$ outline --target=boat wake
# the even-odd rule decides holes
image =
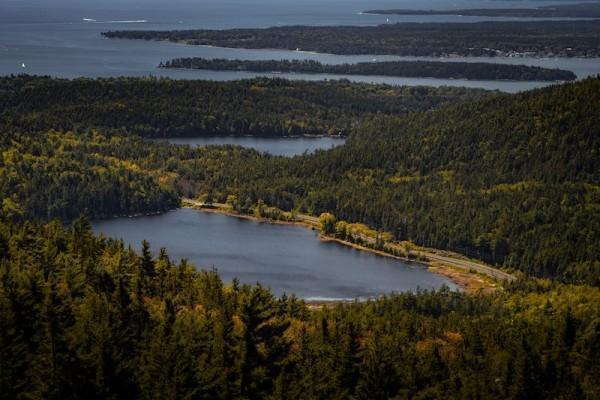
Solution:
[[[144,19],[136,20],[118,20],[100,21],[90,18],[82,18],[83,22],[87,22],[99,24],[115,24],[136,23],[146,23],[149,21]]]

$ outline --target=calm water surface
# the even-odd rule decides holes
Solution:
[[[306,152],[311,153],[320,149],[329,149],[344,144],[345,139],[341,138],[325,137],[295,137],[273,138],[251,137],[193,137],[191,138],[179,138],[157,139],[167,141],[173,144],[184,145],[188,145],[194,147],[212,145],[228,145],[228,144],[251,148],[274,155],[279,155],[289,157],[302,154]]]
[[[316,0],[297,1],[275,0],[244,1],[234,0],[176,0],[172,1],[140,0],[117,1],[105,0],[101,2],[64,0],[50,2],[38,0],[2,0],[0,4],[0,75],[15,73],[43,74],[70,78],[82,76],[91,77],[136,76],[154,75],[182,79],[230,80],[260,76],[275,76],[296,79],[315,80],[345,78],[353,81],[399,85],[462,86],[495,89],[511,92],[545,86],[540,82],[511,82],[405,78],[361,76],[296,74],[266,74],[229,71],[195,71],[167,70],[155,68],[159,62],[173,58],[190,56],[250,59],[312,59],[327,63],[335,63],[400,59],[392,56],[340,56],[290,51],[228,49],[128,40],[109,40],[99,36],[102,31],[120,29],[167,29],[257,27],[298,24],[323,25],[374,25],[389,22],[415,21],[419,22],[438,21],[473,22],[495,18],[448,16],[392,16],[360,15],[361,10],[377,8],[412,8],[445,9],[453,8],[537,6],[540,2],[472,1],[460,1],[424,0],[417,2],[405,0]],[[495,62],[518,63],[573,70],[580,77],[600,73],[600,60],[536,59],[519,59],[497,58]]]
[[[357,250],[334,243],[323,242],[317,239],[315,232],[300,226],[267,224],[187,209],[180,209],[160,215],[99,221],[93,224],[95,232],[122,239],[127,243],[139,249],[142,239],[148,240],[155,252],[161,247],[166,247],[172,259],[186,258],[199,268],[217,268],[223,279],[228,282],[235,277],[246,283],[260,283],[271,288],[276,294],[293,293],[303,298],[316,299],[343,299],[371,297],[395,291],[408,291],[420,288],[438,288],[445,284],[455,290],[455,286],[447,278],[427,272],[423,266],[407,264],[396,260]]]

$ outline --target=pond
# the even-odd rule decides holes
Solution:
[[[249,148],[253,148],[260,152],[265,152],[270,154],[289,157],[302,154],[306,152],[311,153],[320,149],[326,150],[344,144],[345,139],[336,137],[276,137],[272,138],[264,137],[230,137],[199,137],[156,139],[167,141],[170,143],[180,145],[188,145],[194,147],[212,145],[225,145],[230,144]]]
[[[418,288],[429,289],[438,288],[444,285],[456,290],[455,285],[446,278],[430,272],[422,265],[405,263],[395,259],[357,250],[340,244],[319,240],[316,232],[301,226],[264,223],[189,209],[179,209],[159,215],[97,221],[93,223],[95,232],[118,238],[138,249],[143,239],[148,240],[155,254],[162,247],[167,248],[170,257],[175,260],[186,258],[198,268],[216,268],[226,283],[237,277],[241,282],[252,284],[259,282],[279,295],[287,293],[311,300],[335,300],[373,297],[395,291],[413,291]]]

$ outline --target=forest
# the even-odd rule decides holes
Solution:
[[[600,397],[600,165],[600,77],[512,95],[465,89],[400,88],[336,82],[311,83],[261,79],[237,82],[185,82],[149,78],[64,80],[44,77],[17,76],[0,79],[0,375],[0,394],[6,399],[362,399],[596,399]],[[390,294],[377,299],[315,307],[289,294],[277,298],[263,286],[221,281],[218,271],[171,259],[168,252],[143,241],[139,253],[117,240],[94,235],[88,219],[160,211],[179,206],[180,198],[208,196],[246,213],[258,204],[316,215],[327,211],[330,221],[360,223],[414,244],[454,250],[510,271],[521,271],[519,281],[504,284],[491,294],[468,294],[447,289]],[[265,131],[283,134],[282,126],[298,126],[297,134],[346,134],[345,146],[286,159],[234,146],[188,147],[149,139],[166,135],[217,134],[222,123],[232,132],[257,133],[262,130],[247,128],[264,120]],[[219,123],[199,129],[209,112]]]
[[[145,241],[139,254],[115,240],[93,236],[89,222],[82,217],[66,228],[58,220],[47,224],[15,223],[3,216],[0,224],[0,391],[6,399],[365,399],[537,399],[542,398],[597,399],[600,394],[600,289],[532,279],[515,282],[494,295],[469,295],[444,289],[439,291],[393,294],[374,300],[313,309],[292,295],[276,298],[264,287],[221,282],[216,271],[199,271],[184,261],[173,262],[165,249],[152,249]]]
[[[600,18],[600,3],[591,3],[564,4],[526,8],[486,8],[478,9],[474,8],[466,9],[438,10],[391,9],[369,10],[362,12],[366,14],[393,15],[449,15],[472,16],[503,17],[532,18]]]
[[[405,87],[351,83],[347,81],[296,82],[280,79],[256,79],[230,82],[190,81],[150,78],[77,79],[66,80],[21,75],[0,79],[0,123],[5,129],[23,132],[57,130],[83,130],[97,128],[107,132],[133,133],[146,137],[242,135],[266,136],[328,135],[345,136],[358,129],[364,121],[381,114],[402,114],[415,111],[424,111],[445,103],[479,98],[491,94],[483,90],[460,88]]]
[[[193,45],[208,45],[220,47],[258,49],[280,49],[310,51],[337,54],[354,54],[445,57],[452,56],[491,56],[578,57],[600,57],[600,24],[596,21],[532,21],[525,24],[517,22],[441,23],[402,23],[373,26],[288,26],[267,28],[216,30],[186,30],[164,31],[140,30],[108,31],[101,34],[108,38],[156,40],[178,42]]]
[[[177,68],[211,70],[226,70],[260,72],[332,74],[347,75],[371,75],[409,77],[424,77],[454,79],[485,80],[542,81],[570,81],[576,79],[576,75],[570,71],[522,65],[460,62],[410,61],[364,62],[353,64],[325,64],[312,60],[244,60],[210,59],[195,57],[191,58],[179,58],[160,63],[159,68]]]
[[[3,105],[3,125],[0,191],[4,211],[20,219],[75,218],[81,213],[96,217],[158,211],[177,206],[180,197],[195,197],[209,193],[221,203],[233,196],[237,210],[244,211],[259,203],[318,216],[325,211],[340,219],[390,233],[396,240],[409,240],[419,245],[451,250],[532,276],[549,277],[568,283],[600,284],[600,259],[598,241],[600,222],[599,131],[600,77],[514,95],[448,90],[463,94],[434,106],[407,95],[408,104],[417,105],[409,112],[396,95],[390,99],[390,107],[401,107],[403,113],[370,113],[373,102],[355,103],[346,97],[331,102],[344,105],[343,110],[359,110],[360,128],[350,133],[345,145],[334,149],[291,158],[271,156],[233,146],[192,148],[144,140],[141,136],[160,131],[160,125],[149,124],[149,112],[141,106],[142,93],[155,94],[156,102],[174,106],[168,119],[187,118],[198,105],[188,100],[186,108],[177,108],[177,96],[164,89],[182,82],[143,79],[62,81],[44,78],[18,77],[4,83]],[[132,129],[123,128],[116,113],[114,122],[95,110],[122,108]],[[48,128],[54,118],[64,117],[63,131]],[[99,96],[91,108],[82,100],[104,91],[111,95]],[[274,81],[292,92],[294,87],[310,84]],[[218,93],[232,83],[213,83]],[[341,84],[349,92],[363,85]],[[422,90],[397,88],[398,93]],[[273,102],[274,110],[281,110],[281,102]],[[236,83],[250,86],[261,80]],[[426,89],[435,93],[447,89]]]

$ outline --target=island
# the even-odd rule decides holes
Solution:
[[[570,71],[532,66],[491,63],[448,62],[436,61],[403,61],[363,62],[352,64],[325,64],[312,60],[245,60],[209,59],[198,57],[178,58],[159,64],[160,68],[173,68],[230,71],[241,71],[271,73],[297,73],[351,75],[370,75],[404,77],[421,77],[451,79],[484,80],[541,81],[570,81],[576,79],[576,75]]]
[[[169,31],[131,30],[111,31],[101,33],[108,38],[135,39],[167,41],[195,45],[253,49],[281,49],[338,54],[379,54],[384,55],[450,57],[454,56],[555,57],[600,57],[600,22],[583,20],[578,21],[533,21],[526,24],[519,22],[487,22],[467,24],[455,23],[405,23],[374,26],[288,26],[265,28],[214,30],[175,30]]]
[[[428,10],[406,9],[384,9],[366,10],[361,13],[366,14],[391,15],[445,15],[468,16],[499,17],[528,18],[600,18],[600,3],[580,3],[576,4],[550,5],[532,8],[490,8],[468,9]]]

